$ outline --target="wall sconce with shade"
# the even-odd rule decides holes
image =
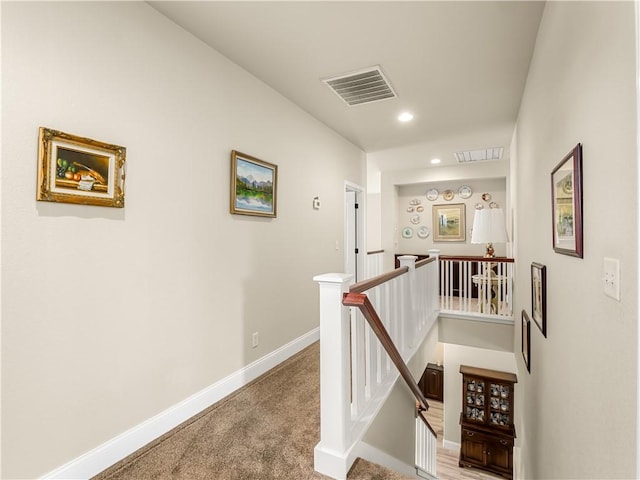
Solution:
[[[505,221],[502,209],[498,208],[490,208],[488,209],[481,209],[475,211],[471,243],[474,244],[486,244],[486,252],[484,256],[487,258],[491,258],[495,257],[493,243],[508,243],[508,238]]]

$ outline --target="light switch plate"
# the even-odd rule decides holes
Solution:
[[[608,258],[604,257],[604,294],[620,302],[620,263],[619,259]]]

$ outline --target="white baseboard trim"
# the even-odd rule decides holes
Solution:
[[[314,447],[314,470],[319,473],[337,480],[346,480],[347,474],[355,460],[353,447],[346,452],[341,453],[334,450],[325,448],[321,441]]]
[[[443,440],[443,448],[444,448],[451,451],[458,452],[459,452],[460,448],[460,443],[458,443],[446,440]]]
[[[40,478],[51,480],[80,480],[89,479],[187,420],[273,368],[319,339],[319,327],[309,332],[270,353],[162,412],[49,473]]]

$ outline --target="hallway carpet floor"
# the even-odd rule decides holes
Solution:
[[[98,475],[92,480],[144,480],[149,479],[214,480],[327,479],[313,470],[313,450],[319,439],[319,344],[317,342],[280,365]],[[374,464],[358,459],[347,477],[351,480],[400,480],[414,478],[401,475]]]

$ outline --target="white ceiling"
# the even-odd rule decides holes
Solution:
[[[508,145],[512,134],[544,4],[524,1],[470,2],[446,1],[380,2],[358,1],[288,2],[150,1],[153,7],[274,89],[366,152],[372,152],[420,144],[447,145],[447,162],[454,162],[452,151]],[[354,107],[346,105],[320,80],[379,64],[397,93],[397,98]],[[396,118],[404,110],[410,110],[416,118],[408,124],[400,124]]]

